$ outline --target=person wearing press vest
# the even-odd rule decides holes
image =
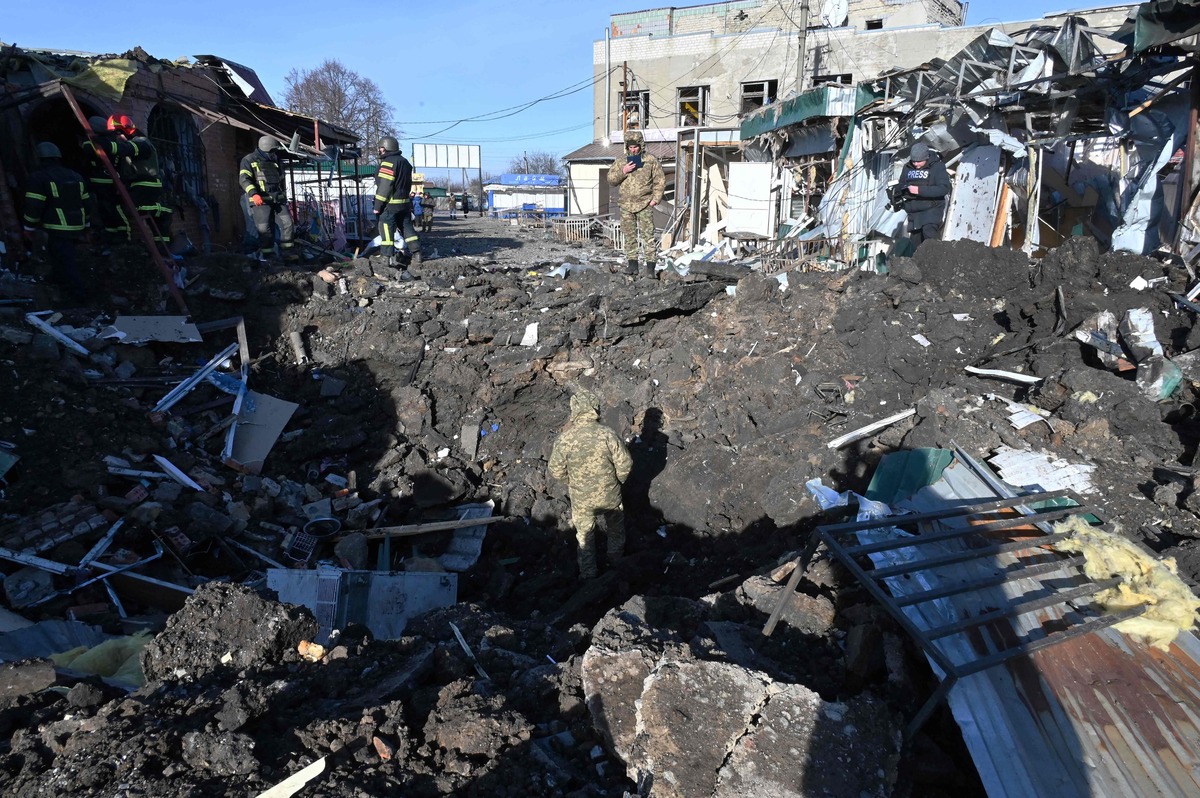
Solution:
[[[924,240],[940,238],[950,186],[949,175],[940,157],[923,142],[917,142],[911,149],[909,158],[901,172],[900,180],[896,187],[896,198],[900,200],[907,217],[907,226],[913,253]]]

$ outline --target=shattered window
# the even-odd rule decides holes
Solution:
[[[207,193],[205,175],[205,157],[203,145],[190,114],[179,109],[159,104],[150,112],[147,125],[149,137],[157,149],[164,188],[180,199],[189,198],[193,203]]]
[[[778,80],[769,80],[767,81],[748,82],[741,85],[741,103],[740,114],[745,114],[769,104],[778,96]]]
[[[678,89],[678,127],[697,127],[705,124],[707,107],[708,87],[704,86],[684,87]]]
[[[815,86],[828,83],[835,83],[847,85],[852,85],[854,81],[852,73],[843,73],[839,74],[835,74],[817,75],[812,78],[812,84]]]
[[[649,91],[630,91],[618,93],[618,107],[622,109],[621,129],[645,129],[648,125],[650,116],[649,111]]]

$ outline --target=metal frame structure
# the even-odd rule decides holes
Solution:
[[[1074,491],[1062,490],[953,507],[936,511],[820,526],[814,531],[813,544],[824,543],[832,554],[915,641],[941,672],[941,683],[909,723],[908,736],[916,732],[959,680],[1005,662],[1108,627],[1143,613],[1143,606],[1104,615],[1080,612],[1086,599],[1121,582],[1117,578],[1091,582],[1082,573],[1083,556],[1067,556],[1047,548],[1070,536],[1052,531],[1049,525],[1073,516],[1098,516]],[[884,580],[911,579],[940,567],[985,561],[1003,555],[1013,555],[1012,563],[995,562],[995,573],[988,577],[974,577],[901,595],[892,595]],[[962,613],[955,621],[924,629],[905,610],[948,597],[965,597],[996,608],[973,615]],[[963,545],[962,549],[888,566],[868,568],[859,563],[862,557],[954,541]],[[1021,635],[1010,623],[1020,616],[1057,607],[1065,611],[1053,618],[1054,631]],[[936,521],[960,522],[966,525],[933,532],[900,535],[870,542],[852,542],[862,533],[910,528]],[[960,634],[967,634],[979,656],[971,660],[957,662],[939,642]],[[981,591],[1014,584],[1021,579],[1032,579],[1036,589],[998,601],[995,593],[983,596]],[[1042,534],[1002,543],[987,539],[988,534],[1019,531],[1032,525]],[[1043,555],[1037,562],[1015,556],[1021,552]],[[1059,585],[1064,571],[1074,578],[1070,586]],[[1054,500],[1069,499],[1074,506],[1052,506]],[[988,646],[987,637],[999,642],[999,647]]]

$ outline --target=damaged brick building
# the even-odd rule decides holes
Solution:
[[[291,149],[291,158],[328,159],[329,153],[356,152],[357,136],[349,130],[278,108],[252,69],[208,54],[166,62],[138,48],[118,56],[27,49],[5,44],[0,50],[0,73],[5,99],[0,106],[0,223],[10,252],[19,251],[19,208],[26,178],[35,166],[33,152],[37,142],[48,141],[58,145],[67,166],[81,170],[84,158],[79,145],[84,139],[82,127],[64,93],[64,86],[76,97],[85,116],[128,115],[156,146],[163,175],[165,200],[174,210],[174,232],[201,249],[236,247],[244,232],[242,192],[237,181],[238,163],[264,133],[275,136]]]

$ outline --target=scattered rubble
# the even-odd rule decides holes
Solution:
[[[927,242],[910,258],[892,258],[887,273],[793,271],[783,281],[743,267],[646,279],[617,274],[620,258],[598,241],[563,245],[547,229],[474,219],[447,221],[431,234],[420,281],[402,284],[364,259],[270,272],[227,254],[194,257],[187,296],[201,340],[112,339],[126,307],[144,316],[171,312],[148,273],[98,292],[97,307],[36,316],[87,351],[81,355],[24,318],[29,308],[0,307],[3,335],[0,356],[7,397],[0,413],[0,437],[20,459],[6,472],[0,529],[7,604],[30,620],[77,617],[114,634],[155,633],[141,658],[146,684],[133,691],[29,660],[0,699],[0,728],[6,730],[0,790],[9,795],[259,795],[310,767],[303,795],[803,795],[982,795],[982,785],[944,708],[910,740],[900,731],[936,684],[903,632],[828,559],[794,574],[791,564],[825,514],[804,487],[811,479],[862,492],[887,452],[957,444],[982,461],[1004,451],[1042,453],[1049,461],[1084,466],[1092,502],[1127,536],[1176,559],[1182,578],[1200,580],[1194,382],[1186,354],[1200,345],[1195,314],[1172,298],[1194,288],[1189,273],[1169,261],[1102,253],[1090,239],[1071,239],[1039,261],[974,242]],[[574,383],[593,389],[636,460],[628,488],[629,556],[589,583],[577,580],[564,486],[549,483],[544,466]],[[391,640],[348,616],[321,633],[324,608],[275,603],[266,587],[274,569],[314,574],[417,573],[455,581],[458,601],[407,619]],[[249,412],[270,410],[263,396],[295,405],[252,458],[230,457],[228,446]],[[1174,387],[1139,380],[1139,344],[1151,336],[1181,374]],[[1138,322],[1108,339],[1132,368],[1079,339],[1103,312]],[[486,507],[464,564],[445,566],[465,506]],[[834,449],[829,442],[899,414],[905,416]],[[775,633],[760,631],[796,576]],[[207,370],[172,406],[155,410],[177,385]],[[1029,408],[1037,423],[1015,426],[1012,405]],[[56,307],[38,283],[35,311]]]

